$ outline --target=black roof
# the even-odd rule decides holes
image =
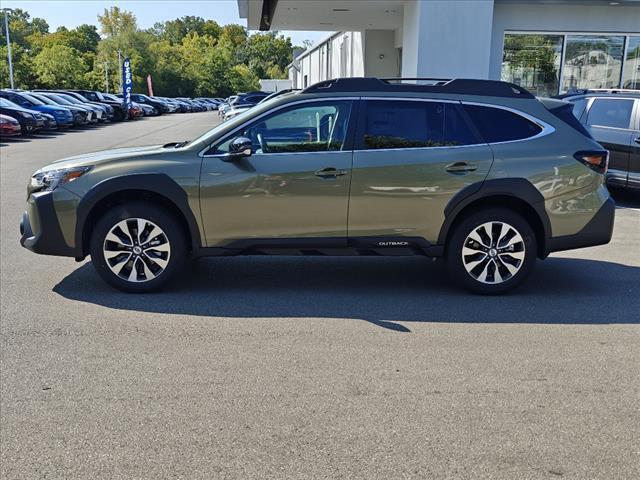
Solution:
[[[400,78],[388,79],[383,79],[372,77],[355,77],[353,78],[341,78],[323,81],[312,85],[303,90],[302,93],[339,92],[407,92],[430,93],[445,93],[504,97],[519,98],[535,98],[529,91],[517,85],[511,83],[493,80],[465,79],[404,79]],[[421,81],[430,83],[416,83]]]

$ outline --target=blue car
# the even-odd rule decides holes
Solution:
[[[24,108],[36,111],[53,116],[58,128],[64,128],[71,127],[74,122],[73,113],[68,109],[61,106],[57,106],[49,105],[45,103],[26,92],[11,90],[0,90],[0,98],[4,98]]]

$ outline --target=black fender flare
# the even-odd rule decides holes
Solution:
[[[193,250],[200,249],[202,245],[199,227],[193,212],[189,205],[187,194],[185,190],[166,174],[160,173],[140,173],[113,177],[103,180],[91,188],[82,198],[78,205],[76,212],[75,244],[77,251],[81,251],[85,255],[83,242],[84,230],[91,211],[100,201],[110,195],[121,191],[136,190],[150,192],[165,198],[175,206],[183,216],[189,229],[192,243]]]
[[[522,201],[529,205],[536,213],[543,228],[543,234],[545,242],[551,237],[551,226],[549,218],[544,206],[544,198],[540,192],[534,185],[524,178],[500,178],[487,180],[469,185],[452,197],[444,209],[445,219],[439,233],[438,244],[444,245],[451,227],[462,210],[476,201],[493,197],[511,197]]]

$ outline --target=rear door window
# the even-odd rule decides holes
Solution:
[[[367,100],[365,109],[363,127],[359,129],[359,148],[368,149],[429,148],[436,147],[467,145],[481,143],[480,139],[475,135],[464,117],[457,104],[441,102],[422,101],[382,100]]]
[[[634,99],[620,99],[596,98],[593,102],[588,112],[587,119],[587,125],[594,126],[600,126],[616,128],[629,129],[634,103]]]
[[[493,143],[520,140],[532,137],[540,133],[542,129],[539,125],[516,113],[504,109],[486,106],[471,105],[465,104],[464,109],[471,118],[475,126],[487,143]]]

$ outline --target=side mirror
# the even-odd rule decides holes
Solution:
[[[230,143],[228,157],[231,159],[238,159],[243,157],[247,157],[252,155],[252,142],[249,138],[240,136],[236,138]]]

